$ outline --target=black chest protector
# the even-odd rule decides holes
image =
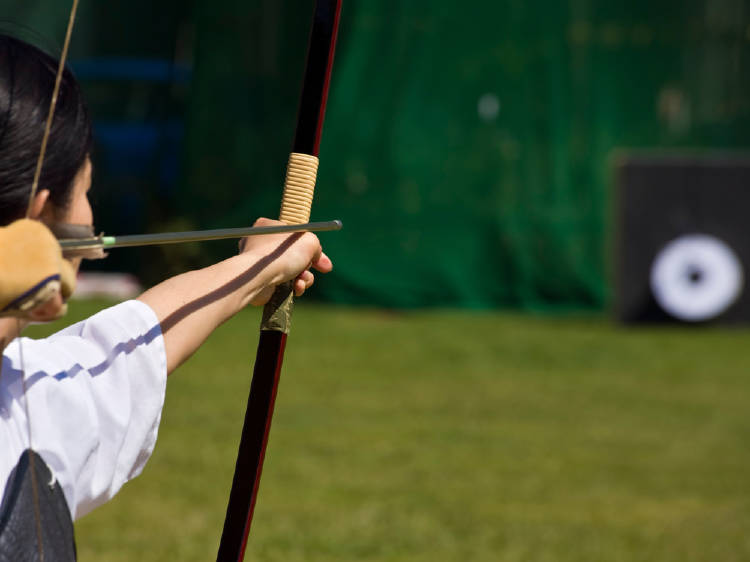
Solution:
[[[76,558],[73,524],[62,489],[41,457],[28,448],[21,456],[9,479],[0,507],[0,562],[74,562]]]

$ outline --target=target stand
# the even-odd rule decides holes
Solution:
[[[615,275],[615,315],[622,322],[750,323],[750,289],[747,285],[750,274],[750,155],[667,155],[634,153],[619,155],[616,160]]]

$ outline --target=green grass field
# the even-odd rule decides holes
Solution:
[[[289,343],[247,559],[269,561],[520,561],[548,562],[750,561],[750,350],[748,330],[664,328],[624,329],[603,318],[539,317],[497,313],[426,312],[401,314],[359,309],[298,306]],[[259,314],[253,309],[222,326],[195,357],[171,377],[157,449],[142,476],[125,486],[117,498],[76,524],[80,561],[213,561],[221,531],[255,351]],[[95,304],[75,302],[69,320],[90,314]]]

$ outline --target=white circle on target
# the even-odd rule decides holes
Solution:
[[[680,320],[694,322],[706,321],[717,317],[729,308],[741,294],[744,281],[743,267],[737,256],[728,244],[713,236],[704,234],[691,234],[679,237],[668,243],[655,257],[651,270],[651,289],[656,301],[667,313]]]

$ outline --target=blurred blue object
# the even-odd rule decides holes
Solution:
[[[135,80],[165,83],[186,83],[190,81],[192,73],[188,65],[162,59],[155,59],[120,57],[101,57],[78,60],[71,64],[72,69],[80,80],[112,80],[131,81]]]
[[[98,57],[71,62],[71,67],[83,86],[90,104],[93,121],[96,151],[97,173],[101,180],[116,184],[124,182],[131,186],[146,185],[163,197],[173,193],[179,176],[184,124],[185,97],[192,74],[191,68],[187,65],[164,59],[120,57]],[[142,198],[131,192],[131,196]]]
[[[94,133],[98,151],[98,163],[108,175],[123,177],[155,178],[158,182],[157,191],[170,193],[179,178],[180,156],[184,134],[184,123],[180,120],[171,120],[163,122],[137,123],[130,122],[94,121]]]

